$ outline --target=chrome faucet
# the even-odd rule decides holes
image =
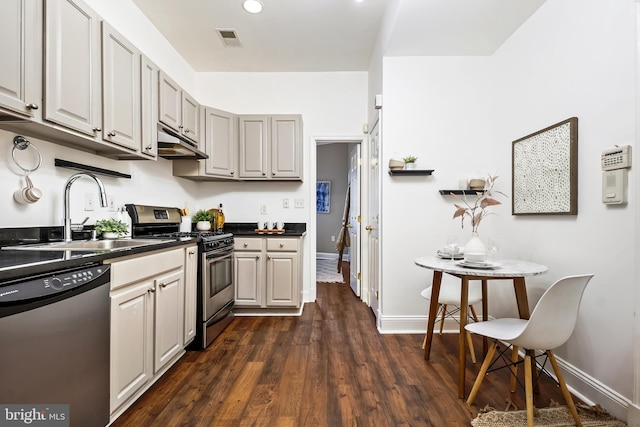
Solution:
[[[93,179],[99,187],[100,207],[108,207],[107,197],[104,186],[101,180],[93,174],[88,172],[81,172],[73,175],[66,181],[64,192],[64,210],[63,214],[64,228],[64,240],[68,242],[72,241],[71,221],[70,214],[70,188],[75,181],[84,176]]]

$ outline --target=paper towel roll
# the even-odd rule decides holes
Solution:
[[[187,216],[183,216],[181,219],[180,230],[180,232],[191,232],[192,230],[192,224],[191,217]]]

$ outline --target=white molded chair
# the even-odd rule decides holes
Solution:
[[[531,357],[535,350],[542,350],[547,356],[551,363],[567,405],[577,426],[582,426],[574,404],[556,360],[551,350],[563,345],[569,338],[574,330],[583,293],[593,274],[570,276],[560,279],[544,292],[531,314],[530,319],[503,318],[465,325],[467,331],[494,339],[487,353],[467,401],[468,404],[472,404],[493,358],[498,342],[502,341],[513,346],[512,361],[517,361],[518,346],[528,351],[524,351],[525,391],[528,427],[533,427],[533,395],[532,372],[535,367],[535,357]],[[512,368],[511,391],[515,391],[515,372]]]
[[[454,315],[459,311],[461,287],[459,283],[455,283],[442,281],[438,299],[439,309],[436,317],[439,317],[440,326],[439,333],[442,336],[445,317],[454,318]],[[470,317],[476,322],[478,322],[478,318],[473,305],[482,302],[482,292],[481,281],[470,281],[468,289],[468,300]],[[472,341],[471,334],[467,332],[468,345],[472,362],[476,363],[475,353]],[[421,296],[429,301],[431,297],[432,287],[430,286],[421,291]],[[422,346],[423,350],[426,343],[426,333]],[[454,306],[453,310],[447,311],[447,306]]]

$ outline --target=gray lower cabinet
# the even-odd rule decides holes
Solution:
[[[235,301],[237,308],[299,308],[302,300],[301,294],[302,274],[301,264],[302,256],[302,237],[236,237],[234,245],[234,265]]]

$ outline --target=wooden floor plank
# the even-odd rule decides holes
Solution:
[[[344,284],[317,283],[317,302],[306,304],[300,317],[236,317],[228,328],[205,350],[189,352],[120,417],[113,423],[113,427],[148,426],[282,426],[327,427],[350,426],[467,426],[485,404],[503,411],[509,400],[524,409],[524,392],[509,393],[509,377],[506,369],[487,375],[473,406],[457,398],[457,334],[434,335],[430,362],[423,359],[422,334],[378,334],[372,311],[354,295],[349,286],[347,269]],[[550,399],[563,403],[561,391],[549,377],[542,376],[540,383],[541,394],[535,398],[537,407],[548,406]],[[481,363],[481,353],[477,351],[478,363],[467,362],[467,391],[471,387]],[[475,349],[482,349],[481,339],[474,337]]]

